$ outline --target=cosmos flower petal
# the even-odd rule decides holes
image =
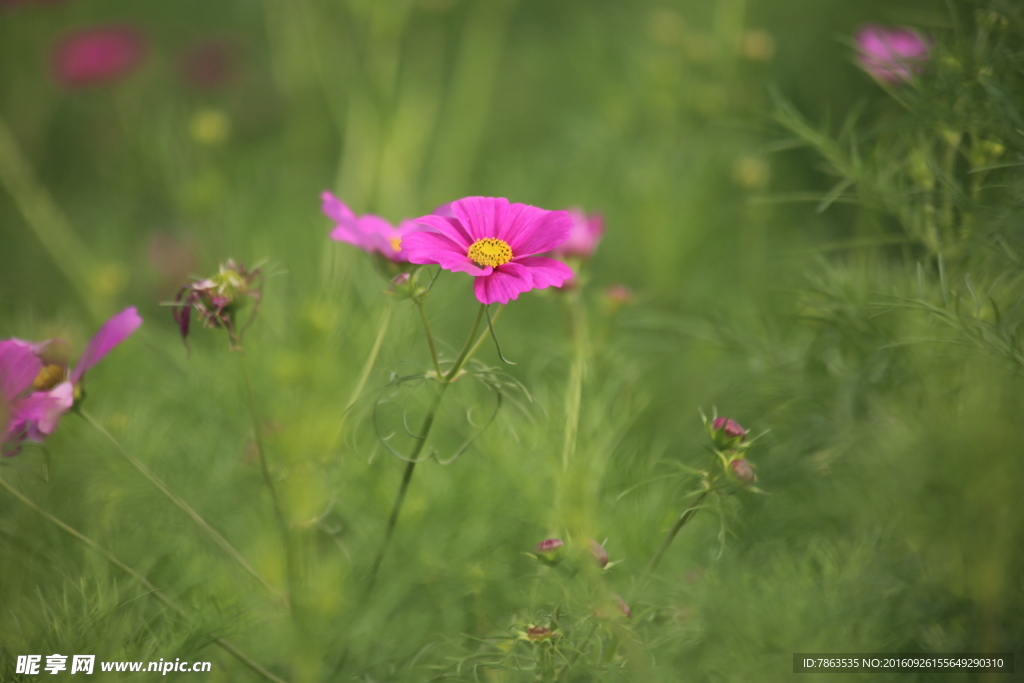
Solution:
[[[503,235],[510,208],[510,202],[504,198],[480,197],[468,197],[451,203],[451,209],[468,234],[470,243],[480,239],[489,238],[506,239]]]
[[[572,219],[567,211],[548,211],[522,205],[512,205],[516,207],[526,207],[519,215],[523,218],[515,227],[516,232],[513,238],[508,241],[515,256],[528,256],[553,250],[564,242],[568,237],[572,223]],[[510,232],[514,228],[510,225]]]
[[[443,235],[453,242],[462,246],[464,250],[474,241],[467,232],[462,223],[456,218],[441,216],[432,214],[415,219],[414,222],[421,226],[425,226]]]
[[[41,441],[56,430],[61,416],[72,408],[74,401],[74,385],[68,381],[60,384],[49,391],[43,392],[36,392],[19,403],[15,415],[16,419],[23,420],[26,426],[28,439],[35,441]]]
[[[475,276],[489,275],[493,271],[490,266],[482,267],[478,266],[469,259],[465,249],[445,236],[437,233],[422,231],[409,233],[402,238],[401,249],[406,258],[412,263],[421,264],[437,264],[445,269],[457,272],[465,272]]]
[[[337,223],[347,220],[355,220],[356,216],[350,208],[329,191],[324,191],[321,196],[322,202],[322,212],[331,220]]]
[[[92,367],[115,347],[126,339],[143,323],[135,307],[130,307],[110,318],[93,337],[80,357],[71,376],[71,382],[77,384],[85,372]]]
[[[33,382],[43,367],[42,363],[31,349],[33,345],[17,340],[5,340],[0,343],[0,399],[9,404],[18,396],[32,387]]]
[[[533,286],[531,270],[515,262],[511,262],[502,265],[487,276],[477,277],[474,283],[474,289],[477,299],[484,304],[498,303],[505,304],[517,298],[519,294],[530,290]]]
[[[509,265],[516,264],[528,268],[532,279],[533,288],[541,289],[553,286],[557,287],[573,277],[573,271],[565,264],[555,259],[543,257],[525,257],[516,259],[502,268],[503,269]]]

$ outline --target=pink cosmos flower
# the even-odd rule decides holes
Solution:
[[[61,416],[69,410],[82,395],[80,386],[83,374],[128,337],[141,325],[142,321],[135,308],[131,307],[110,318],[89,342],[74,369],[69,374],[65,344],[55,340],[35,344],[16,339],[0,341],[0,414],[6,418],[4,431],[0,443],[0,454],[7,456],[16,455],[25,440],[41,442],[56,430]]]
[[[571,208],[568,212],[572,220],[568,238],[558,247],[553,251],[557,257],[588,259],[592,256],[605,231],[604,219],[601,215],[596,213],[587,215],[581,209]]]
[[[82,29],[65,35],[54,48],[51,58],[52,73],[57,82],[68,87],[82,87],[113,82],[125,77],[142,62],[146,51],[146,40],[139,30],[131,26],[108,25]]]
[[[371,214],[357,215],[345,204],[330,192],[324,191],[321,196],[323,213],[336,224],[330,235],[331,239],[350,244],[372,254],[379,254],[396,263],[405,263],[410,262],[403,249],[403,238],[411,232],[423,229],[411,220],[404,220],[396,227],[382,217]],[[437,212],[447,210],[447,204],[435,210],[435,215],[445,215]]]
[[[891,28],[875,25],[868,25],[860,30],[855,39],[858,51],[857,61],[867,73],[878,80],[894,84],[911,81],[915,75],[921,73],[924,63],[928,61],[932,45],[929,39],[909,28]]]
[[[554,249],[567,240],[572,221],[567,211],[549,211],[523,204],[511,203],[505,198],[469,197],[451,203],[452,217],[432,215],[417,218],[416,222],[431,229],[408,233],[401,242],[409,262],[420,264],[437,264],[448,270],[467,273],[475,277],[474,288],[477,299],[484,304],[507,303],[525,291],[561,285],[574,275],[569,267],[555,259],[533,256]]]
[[[729,418],[721,417],[717,417],[713,421],[709,430],[709,433],[716,446],[721,449],[735,449],[744,441],[748,432],[737,422]]]

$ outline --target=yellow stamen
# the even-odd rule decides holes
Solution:
[[[514,256],[510,247],[504,240],[490,238],[484,238],[476,241],[469,247],[467,256],[478,265],[482,267],[487,266],[496,267],[511,261]]]
[[[401,250],[401,237],[390,237],[389,241],[393,251],[398,252]]]
[[[48,365],[43,367],[33,382],[33,388],[37,391],[47,391],[61,383],[64,379],[65,373],[64,368],[57,365]]]

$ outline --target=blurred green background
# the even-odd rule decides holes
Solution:
[[[72,413],[48,442],[2,463],[1,475],[46,509],[112,550],[186,609],[177,617],[126,576],[5,494],[0,495],[0,680],[15,680],[19,654],[96,654],[100,660],[211,659],[210,681],[258,679],[209,642],[223,635],[286,680],[548,680],[481,641],[556,616],[568,624],[609,591],[628,600],[633,615],[601,643],[565,628],[581,653],[561,680],[789,681],[794,652],[1021,652],[1024,632],[1023,420],[1019,230],[1021,129],[1013,103],[1020,102],[1024,21],[1013,3],[798,0],[561,0],[181,0],[171,3],[71,0],[0,5],[0,336],[67,339],[79,350],[107,315],[135,304],[147,322],[89,375],[86,410],[234,544],[273,585],[284,591],[286,572],[271,501],[262,484],[239,362],[219,332],[195,329],[187,356],[166,306],[180,286],[231,256],[268,274],[261,312],[245,343],[270,459],[298,545],[302,625],[128,465],[100,432]],[[360,597],[403,467],[375,443],[373,404],[384,395],[418,415],[424,395],[415,383],[382,393],[391,378],[430,363],[413,305],[387,298],[384,281],[365,254],[330,240],[318,195],[332,189],[357,212],[409,218],[466,195],[498,196],[551,209],[578,206],[604,214],[608,228],[577,297],[534,291],[509,306],[496,326],[509,376],[529,391],[511,390],[495,421],[456,463],[420,465],[372,599]],[[682,467],[708,466],[698,409],[714,407],[762,437],[751,453],[763,492],[722,496],[683,530],[651,576],[643,568],[697,485]],[[116,83],[70,89],[53,78],[50,50],[66,31],[108,23],[135,26],[146,39],[145,60]],[[929,84],[888,94],[853,62],[852,35],[867,22],[913,25],[933,35],[939,48]],[[475,312],[469,277],[444,272],[427,302],[432,327],[449,359],[460,349]],[[564,579],[523,555],[551,536],[599,539],[618,565]],[[575,347],[566,312],[575,305],[589,317],[574,469],[561,468]],[[476,385],[455,386],[432,445],[448,454],[473,431],[464,417],[495,399]],[[932,215],[931,192],[948,199],[949,248],[934,251],[915,237],[910,216]],[[873,680],[990,680],[981,673],[871,674]],[[386,318],[388,326],[360,400],[346,410]],[[979,140],[998,140],[1002,157],[987,167],[970,160]],[[185,65],[210,44],[215,55],[198,82]],[[630,286],[634,300],[615,307],[604,292],[612,283]],[[831,148],[800,133],[801,121],[839,141]],[[500,365],[489,341],[479,360]],[[937,161],[950,135],[953,163]],[[400,411],[378,416],[400,430]]]

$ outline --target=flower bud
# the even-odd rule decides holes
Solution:
[[[594,539],[589,539],[589,549],[599,567],[603,569],[609,564],[609,556],[605,548]]]
[[[756,481],[756,476],[750,463],[744,458],[738,458],[730,461],[729,466],[732,472],[739,481],[746,485],[750,485]]]
[[[713,420],[709,429],[709,434],[716,447],[721,450],[735,449],[744,441],[748,432],[738,423],[731,419],[723,417],[718,417]]]
[[[544,540],[536,544],[535,551],[537,559],[550,566],[557,565],[564,558],[565,552],[564,541],[553,538]]]

